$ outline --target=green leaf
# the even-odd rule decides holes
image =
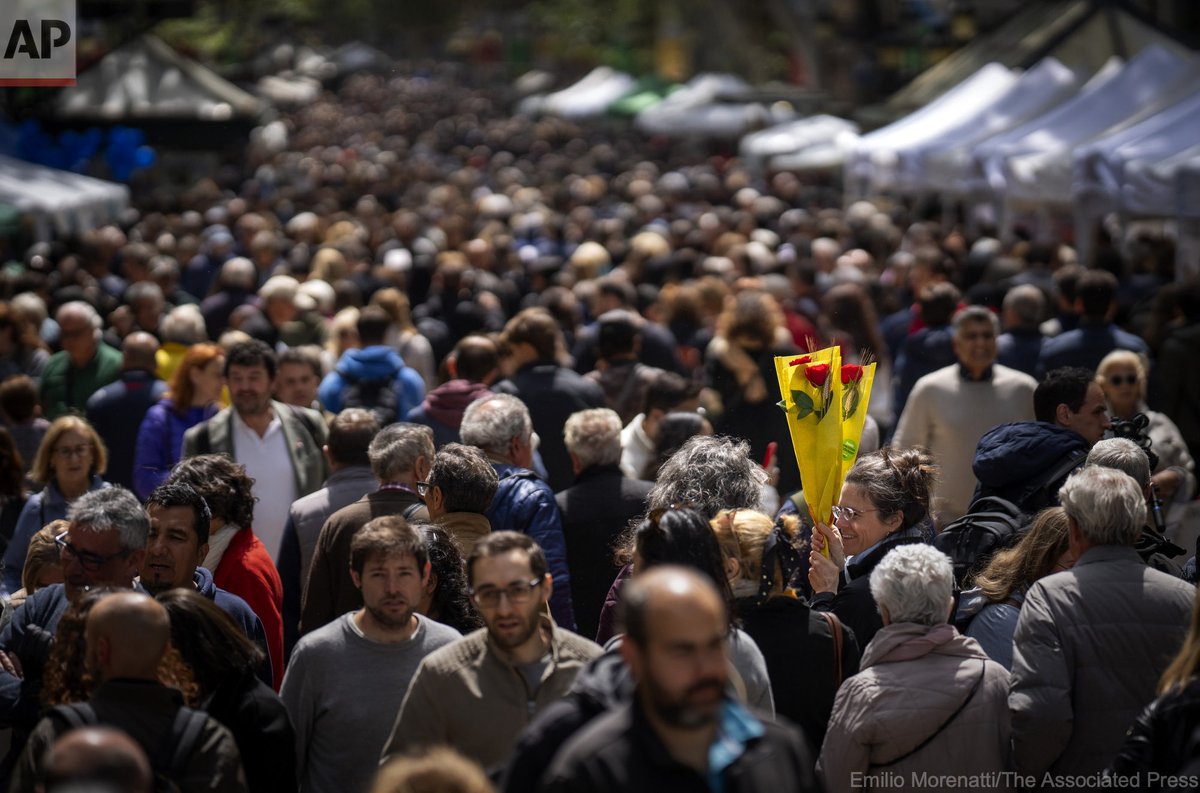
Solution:
[[[804,392],[800,391],[792,391],[792,394],[796,409],[796,417],[801,420],[814,412],[814,403],[810,396]]]

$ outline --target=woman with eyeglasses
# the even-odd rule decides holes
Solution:
[[[802,572],[802,554],[808,550],[808,541],[799,537],[799,519],[794,515],[783,516],[778,523],[762,512],[751,510],[723,510],[710,522],[725,555],[726,572],[735,598],[735,608],[743,629],[757,643],[764,656],[771,681],[776,712],[801,726],[815,757],[825,735],[836,692],[842,681],[858,671],[860,650],[852,630],[844,626],[831,613],[813,611],[805,598],[796,596],[794,589]]]
[[[1177,425],[1165,414],[1148,409],[1146,405],[1147,380],[1145,364],[1138,354],[1123,350],[1116,350],[1103,357],[1097,369],[1097,380],[1105,395],[1113,421],[1127,420],[1139,413],[1144,414],[1148,421],[1146,430],[1151,441],[1151,449],[1158,458],[1158,462],[1152,473],[1152,481],[1167,510],[1168,526],[1172,523],[1171,507],[1186,503],[1196,491],[1195,463]]]
[[[21,576],[29,543],[34,534],[50,522],[65,518],[70,504],[84,493],[109,486],[101,477],[107,466],[107,450],[97,432],[85,419],[75,416],[63,416],[53,422],[39,447],[30,476],[34,482],[44,485],[44,489],[30,497],[20,515],[12,539],[3,556],[3,578],[6,592],[14,592],[21,587]]]
[[[1065,511],[1060,507],[1051,507],[1039,513],[1028,531],[1014,547],[998,552],[974,578],[975,588],[962,592],[954,621],[965,635],[976,640],[991,659],[1011,670],[1013,653],[1013,637],[1026,592],[1039,578],[1071,568],[1076,560],[1068,548],[1068,523]]]
[[[133,466],[133,484],[135,493],[144,501],[152,491],[167,480],[174,465],[181,459],[185,431],[216,414],[224,382],[224,358],[220,346],[205,343],[194,345],[186,352],[172,376],[168,394],[148,410],[139,428]]]
[[[813,593],[811,604],[817,611],[831,611],[853,630],[864,650],[883,624],[869,586],[870,573],[892,549],[905,544],[927,542],[930,496],[938,470],[930,454],[919,448],[901,449],[887,447],[858,459],[846,477],[838,506],[834,507],[834,526],[817,524],[813,533],[809,577]]]

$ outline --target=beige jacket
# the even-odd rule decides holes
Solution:
[[[975,640],[960,635],[948,623],[932,627],[910,623],[894,623],[880,630],[864,651],[860,673],[847,679],[839,689],[818,765],[829,792],[871,789],[1005,790],[1009,740],[1008,671],[989,659]],[[912,751],[937,732],[932,741],[905,758]]]
[[[509,663],[504,652],[491,642],[486,627],[430,654],[423,660],[411,682],[383,754],[383,759],[420,745],[445,743],[492,771],[507,761],[519,733],[541,710],[565,695],[582,667],[603,652],[596,643],[558,627],[546,616],[543,625],[552,629],[551,660],[543,672],[536,692],[531,692],[521,671]]]
[[[446,530],[453,540],[464,558],[468,556],[476,544],[485,536],[491,532],[491,525],[486,515],[466,512],[450,512],[437,517],[433,522]]]

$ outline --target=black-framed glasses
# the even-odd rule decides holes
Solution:
[[[835,520],[843,520],[847,522],[853,522],[865,514],[881,511],[879,509],[863,510],[857,510],[848,507],[834,506],[832,508],[833,516]]]
[[[418,481],[415,483],[418,496],[425,498],[433,486],[430,481],[426,480],[427,481]]]
[[[1139,379],[1136,374],[1129,374],[1127,375],[1111,375],[1107,377],[1107,381],[1114,386],[1133,385],[1138,383]]]
[[[506,597],[512,605],[521,605],[527,603],[531,598],[534,592],[543,582],[543,578],[535,578],[530,580],[513,583],[505,587],[485,587],[479,590],[473,589],[469,590],[470,597],[479,607],[494,608],[499,605],[502,597]]]
[[[66,539],[67,535],[63,533],[55,537],[55,542],[60,552],[60,556],[63,560],[74,558],[86,572],[97,572],[106,564],[114,559],[130,555],[130,549],[122,550],[107,556],[77,549]]]
[[[53,453],[57,456],[64,458],[79,457],[85,457],[93,451],[93,446],[90,442],[72,447],[56,447]]]

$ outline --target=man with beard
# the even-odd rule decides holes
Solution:
[[[514,531],[492,532],[477,543],[466,561],[470,594],[486,626],[424,659],[405,697],[384,753],[384,759],[420,745],[448,744],[493,773],[507,761],[519,732],[542,710],[565,695],[580,670],[603,651],[597,644],[556,626],[547,611],[553,585],[543,550],[529,537]]]
[[[280,694],[292,720],[297,739],[298,775],[303,790],[313,793],[366,790],[373,776],[382,747],[411,678],[425,656],[459,638],[457,631],[417,614],[415,610],[430,580],[430,563],[422,535],[399,516],[390,515],[371,520],[354,535],[351,547],[351,575],[362,596],[364,606],[302,637],[291,657]]]
[[[225,374],[233,404],[206,421],[188,430],[184,437],[183,458],[204,454],[226,453],[242,466],[254,481],[253,494],[255,498],[253,525],[256,533],[273,560],[277,560],[291,505],[295,500],[321,488],[327,474],[322,448],[327,438],[327,429],[321,414],[308,408],[291,406],[271,399],[278,368],[278,360],[273,350],[261,341],[249,341],[233,345],[226,355]]]
[[[562,748],[544,779],[541,789],[550,793],[592,791],[725,791],[731,793],[820,790],[801,734],[752,713],[725,695],[729,667],[726,638],[729,628],[725,605],[713,585],[692,571],[664,565],[649,570],[622,589],[626,633],[620,650],[637,684],[634,701],[591,722]]]

